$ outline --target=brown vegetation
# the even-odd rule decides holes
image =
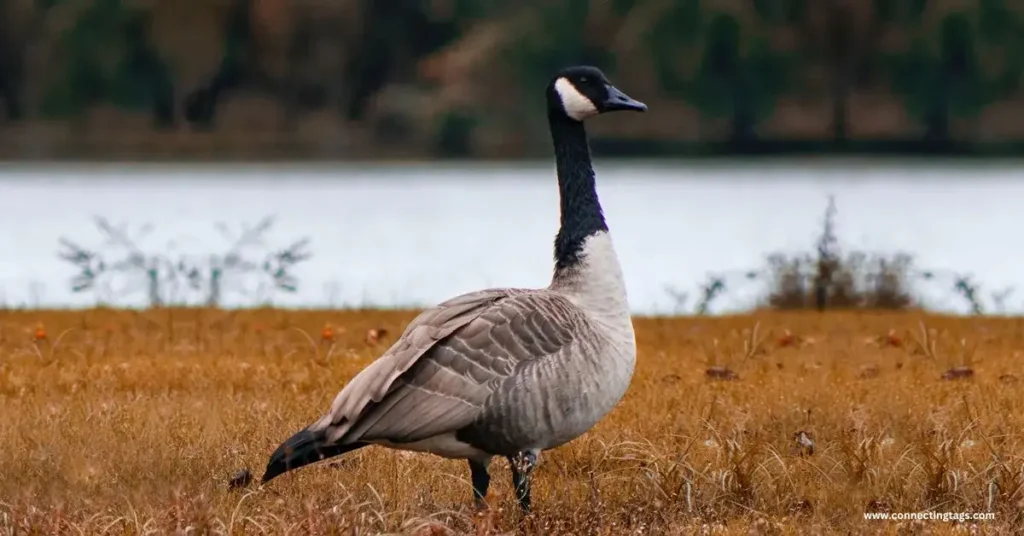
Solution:
[[[1024,524],[1024,393],[1017,379],[1024,352],[1024,319],[935,317],[914,313],[764,313],[724,318],[637,318],[639,359],[632,387],[619,407],[590,434],[542,456],[534,489],[535,514],[522,525],[535,534],[790,534],[867,532],[1010,533]],[[1,533],[310,533],[499,534],[520,527],[504,460],[495,462],[488,512],[474,514],[465,463],[374,447],[288,474],[261,490],[254,485],[270,452],[287,436],[319,415],[342,385],[392,342],[415,312],[348,311],[344,312],[228,311],[199,310],[0,312],[0,529]],[[864,521],[864,511],[926,511],[996,513],[996,521],[973,523]]]
[[[782,310],[829,309],[903,310],[916,305],[910,293],[914,272],[913,257],[907,253],[884,254],[859,251],[843,251],[836,232],[836,219],[837,209],[834,197],[830,196],[814,252],[794,255],[776,253],[769,256],[767,272],[772,282],[766,302],[772,308]]]

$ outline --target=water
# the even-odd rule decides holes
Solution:
[[[150,167],[107,165],[9,167],[0,172],[0,302],[9,306],[92,306],[97,295],[71,292],[68,282],[77,269],[56,256],[60,236],[97,248],[103,243],[92,219],[97,214],[134,232],[149,223],[153,231],[137,240],[144,252],[211,254],[225,251],[230,242],[214,229],[218,221],[235,230],[271,214],[277,218],[266,242],[276,248],[308,235],[313,258],[295,269],[299,291],[269,296],[277,306],[399,306],[432,304],[459,293],[490,286],[545,286],[550,280],[552,243],[557,224],[557,197],[551,164],[543,162],[484,165],[441,164],[228,167],[224,166]],[[914,253],[920,267],[970,274],[986,289],[982,300],[991,306],[990,291],[1023,284],[1024,172],[1012,167],[834,161],[756,162],[745,165],[691,165],[625,162],[597,164],[599,190],[625,273],[631,304],[636,313],[668,313],[677,306],[666,285],[694,294],[710,273],[758,268],[769,251],[809,251],[817,235],[829,193],[837,195],[840,244],[872,251],[906,251]],[[122,305],[144,305],[146,297],[141,277],[113,279],[104,299]],[[916,290],[929,305],[940,310],[967,311],[947,281],[919,285]],[[754,305],[764,287],[743,281],[714,304],[715,312],[730,312]],[[254,277],[245,277],[223,292],[226,306],[248,306],[267,298]],[[1011,295],[1005,306],[1010,312],[1024,310],[1024,296]],[[103,247],[110,260],[117,248]]]

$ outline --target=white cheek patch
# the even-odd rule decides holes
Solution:
[[[573,84],[564,78],[558,78],[555,83],[555,89],[559,95],[567,115],[573,119],[580,121],[597,114],[598,110],[591,100],[579,92]]]

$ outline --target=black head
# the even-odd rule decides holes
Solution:
[[[589,117],[607,112],[628,110],[644,112],[648,109],[645,104],[631,98],[613,86],[598,68],[590,66],[575,66],[566,68],[557,73],[549,85],[547,91],[548,108],[550,112],[559,113],[577,121],[582,121]]]

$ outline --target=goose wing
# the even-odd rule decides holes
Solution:
[[[422,314],[411,323],[402,336],[386,353],[354,378],[337,396],[329,413],[311,426],[309,430],[325,433],[327,442],[344,444],[359,441],[386,440],[397,443],[418,441],[467,426],[478,416],[495,385],[494,380],[511,375],[519,363],[555,354],[573,340],[573,332],[569,327],[580,313],[573,304],[563,297],[550,292],[495,289],[460,296]]]

